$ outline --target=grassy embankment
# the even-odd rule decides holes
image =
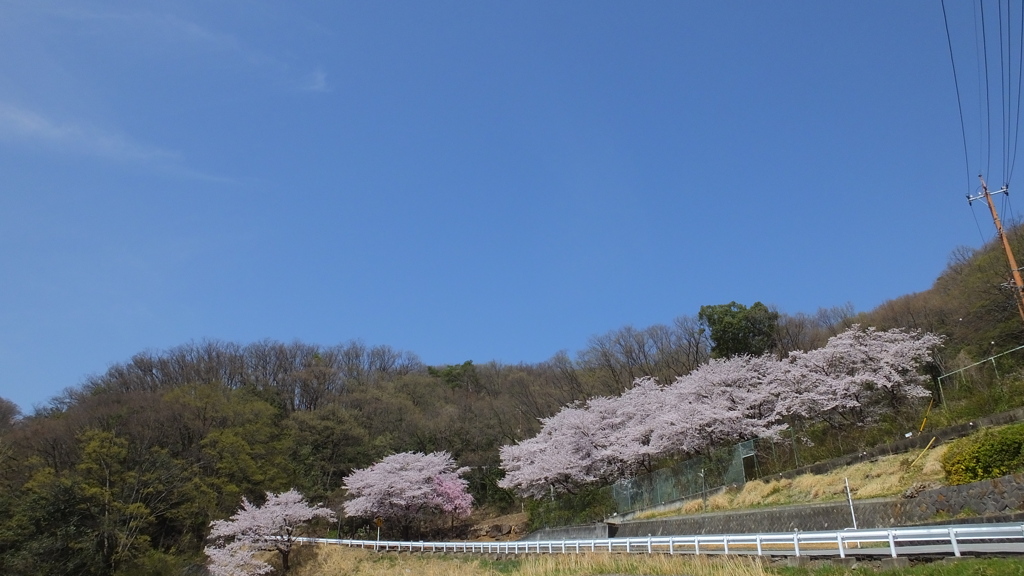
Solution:
[[[740,489],[726,490],[707,497],[706,511],[720,511],[841,500],[846,498],[844,478],[848,479],[854,500],[899,495],[918,482],[928,486],[944,484],[944,475],[941,465],[941,457],[947,448],[944,444],[926,451],[895,455],[840,468],[823,475],[804,475],[791,479],[749,481]],[[635,519],[651,519],[700,513],[705,510],[705,503],[701,498],[684,502],[675,507],[638,514]]]
[[[554,555],[525,556],[517,559],[497,560],[469,557],[398,554],[379,554],[369,551],[334,548],[322,548],[311,552],[300,566],[291,572],[292,576],[370,576],[387,575],[448,576],[563,576],[644,574],[650,576],[687,574],[693,576],[766,576],[766,570],[755,559],[736,557],[724,558],[606,554]]]

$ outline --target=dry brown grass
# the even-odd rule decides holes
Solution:
[[[333,546],[316,547],[314,556],[290,572],[294,576],[375,576],[379,575],[466,576],[497,576],[499,572],[481,565],[478,561],[466,559],[440,556],[386,553],[378,553],[368,550],[352,549]]]
[[[724,491],[708,497],[707,511],[721,511],[770,506],[842,500],[846,495],[844,478],[848,478],[854,499],[863,499],[898,495],[916,483],[943,483],[944,477],[941,465],[941,457],[947,447],[943,445],[929,450],[922,455],[918,452],[890,456],[837,469],[829,473],[821,475],[803,475],[793,479],[759,480],[746,483],[741,490]],[[704,502],[699,499],[685,502],[674,508],[640,515],[638,519],[647,519],[694,514],[704,511]]]
[[[608,554],[572,554],[570,555],[542,555],[529,557],[520,564],[519,570],[512,573],[521,576],[577,576],[621,574],[641,574],[655,576],[666,576],[684,574],[695,576],[764,576],[765,573],[760,563],[751,558],[731,556],[727,557]]]
[[[293,576],[373,576],[377,575],[468,576],[567,576],[636,575],[665,576],[683,574],[695,576],[765,576],[765,571],[754,558],[732,557],[601,554],[529,555],[500,565],[473,557],[464,557],[384,553],[336,547],[310,548],[303,562],[292,571]]]

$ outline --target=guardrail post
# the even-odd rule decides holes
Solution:
[[[799,558],[800,557],[799,536],[799,532],[795,532],[793,537],[795,556]]]
[[[631,553],[631,542],[630,538],[626,538],[626,552],[627,554]]]
[[[954,553],[955,557],[959,557],[961,556],[960,552],[956,538],[955,529],[951,527],[949,530],[949,534],[950,540]]]
[[[891,529],[887,531],[888,536],[888,540],[890,548],[891,557],[895,558],[897,556],[894,539],[894,533]]]
[[[760,534],[759,533],[756,537],[757,554],[758,556],[762,556],[763,555],[762,546],[762,538]]]
[[[695,549],[695,553],[696,555],[700,555],[700,549],[699,545],[700,539],[699,537],[695,537],[694,541]]]
[[[647,541],[647,553],[650,554],[652,553],[652,539],[649,535]]]
[[[670,555],[674,555],[674,538],[670,536],[669,543],[669,551]]]
[[[727,556],[729,553],[729,541],[728,536],[724,536],[724,552]]]
[[[837,540],[840,558],[846,558],[845,551],[845,547],[842,538],[842,532],[837,532]]]

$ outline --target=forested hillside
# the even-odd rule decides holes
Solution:
[[[202,341],[163,351],[143,352],[69,389],[33,414],[20,415],[12,403],[0,399],[0,566],[4,574],[141,574],[172,570],[200,554],[212,520],[230,516],[243,497],[258,501],[266,491],[299,490],[310,499],[340,511],[345,475],[393,453],[447,451],[463,467],[477,506],[500,511],[518,505],[512,493],[500,488],[499,448],[537,435],[542,421],[572,403],[629,391],[635,379],[651,376],[664,383],[690,373],[713,357],[767,352],[781,358],[790,352],[817,348],[852,325],[918,329],[946,336],[930,370],[937,375],[1018,346],[1024,329],[1011,296],[1000,286],[1007,272],[1002,253],[992,245],[978,251],[957,250],[931,290],[894,299],[872,311],[858,314],[849,305],[790,315],[762,305],[715,304],[661,326],[620,328],[595,337],[578,353],[559,352],[540,364],[457,363],[426,367],[414,353],[355,341],[333,346],[265,341],[248,344]],[[1019,356],[1006,355],[999,366],[1004,379],[1018,373]],[[1007,393],[997,402],[986,401],[990,411],[1022,401]],[[350,533],[365,525],[365,520],[346,519],[340,528]],[[1019,225],[1011,232],[1016,246],[1024,254]],[[815,429],[812,421],[800,429],[812,437]],[[981,378],[969,386],[990,387]],[[845,442],[867,442],[871,434]]]

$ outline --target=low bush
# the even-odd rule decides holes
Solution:
[[[528,500],[526,504],[526,509],[529,514],[529,530],[537,530],[543,528],[594,523],[601,521],[616,510],[615,503],[611,496],[611,492],[607,488],[587,487],[574,494],[563,494],[554,499]]]
[[[959,485],[986,479],[996,478],[1024,470],[1024,424],[1016,424],[996,429],[983,430],[970,436],[953,442],[943,456],[942,463],[947,482],[951,485]]]

